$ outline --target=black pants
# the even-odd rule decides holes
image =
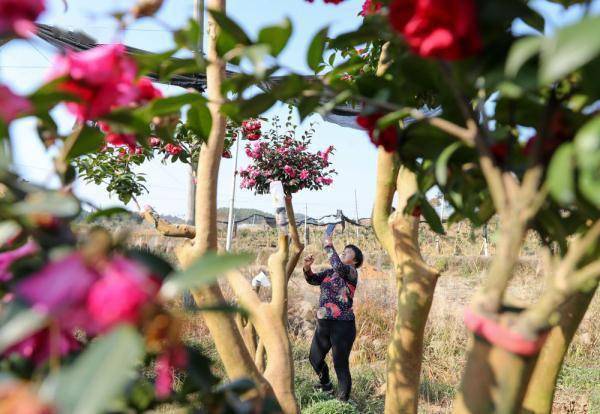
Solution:
[[[338,380],[338,398],[345,401],[349,398],[351,387],[351,376],[349,366],[349,358],[352,346],[356,336],[356,330],[355,321],[321,320],[317,320],[317,325],[314,337],[311,346],[309,359],[312,366],[316,372],[322,385],[330,384],[329,369],[324,359],[331,348],[334,366]]]

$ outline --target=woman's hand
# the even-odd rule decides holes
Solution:
[[[310,270],[311,267],[314,262],[314,257],[311,255],[309,255],[304,258],[304,269],[306,270]]]

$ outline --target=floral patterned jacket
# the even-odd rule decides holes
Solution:
[[[318,273],[314,273],[310,270],[304,272],[305,278],[308,283],[312,285],[320,286],[321,292],[319,302],[319,307],[317,314],[317,319],[338,320],[350,321],[355,319],[353,308],[353,299],[358,280],[358,271],[352,266],[343,264],[338,254],[333,246],[326,246],[325,249],[329,257],[331,268]]]

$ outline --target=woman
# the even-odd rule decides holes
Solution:
[[[351,388],[351,378],[349,366],[349,357],[356,334],[355,318],[352,307],[354,293],[357,285],[358,277],[357,269],[363,264],[363,255],[360,249],[353,245],[346,246],[341,256],[337,254],[330,238],[326,238],[324,247],[330,260],[331,268],[315,274],[311,269],[314,259],[311,254],[304,259],[304,274],[308,284],[320,286],[321,292],[317,314],[317,326],[311,346],[309,359],[320,380],[318,387],[326,392],[333,392],[333,387],[330,380],[329,369],[325,361],[326,354],[331,350],[339,387],[337,397],[343,401],[347,401],[349,397]]]

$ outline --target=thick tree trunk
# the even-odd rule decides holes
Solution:
[[[226,125],[226,120],[219,110],[225,98],[220,90],[225,77],[225,62],[217,55],[216,40],[219,28],[212,17],[209,21],[209,36],[207,82],[209,108],[212,118],[212,128],[207,142],[201,149],[197,173],[198,181],[196,193],[196,207],[195,217],[196,233],[194,239],[178,252],[178,257],[184,268],[208,251],[216,251],[218,246],[217,239],[217,194],[218,172],[223,150]],[[205,312],[203,315],[229,379],[249,378],[256,383],[260,394],[264,396],[271,393],[270,387],[256,367],[253,359],[246,347],[232,315],[224,312]],[[220,287],[216,284],[193,292],[194,298],[199,305],[217,305],[225,303]],[[211,10],[225,11],[225,0],[209,0],[208,6]]]
[[[416,178],[412,172],[401,167],[397,180],[398,208],[390,217],[389,222],[394,242],[394,261],[396,272],[398,300],[396,317],[391,342],[388,348],[387,383],[385,413],[417,413],[418,405],[424,331],[431,305],[438,276],[437,272],[426,264],[421,256],[418,241],[418,232],[419,218],[402,214],[408,199],[416,190]]]
[[[470,350],[461,386],[461,392],[454,401],[453,414],[513,414],[519,412],[528,382],[536,362],[537,356],[523,357],[491,344],[481,337],[474,336],[473,344]]]
[[[437,272],[426,264],[421,256],[418,241],[419,218],[403,214],[404,209],[409,198],[417,190],[415,174],[404,168],[400,168],[398,156],[380,149],[378,155],[376,196],[372,219],[374,229],[379,241],[391,257],[395,270],[398,300],[396,318],[387,357],[387,377],[385,407],[385,414],[408,413],[417,413],[423,345],[424,328],[428,317],[438,276]],[[398,192],[398,203],[396,212],[390,215],[395,192]]]
[[[561,310],[561,319],[558,325],[551,329],[550,333],[541,351],[529,383],[523,404],[522,414],[551,414],[557,379],[570,344],[596,292],[596,287],[592,291],[575,295]]]
[[[264,376],[272,387],[276,397],[284,413],[289,414],[298,414],[299,410],[294,391],[294,368],[291,347],[287,329],[287,280],[286,265],[289,255],[289,243],[287,235],[279,234],[279,250],[269,258],[269,267],[272,284],[272,298],[270,303],[263,303],[255,292],[251,288],[250,283],[238,272],[231,273],[228,277],[230,285],[239,299],[241,305],[250,311],[250,319],[260,339],[256,350],[257,366],[262,363],[266,353],[266,365],[264,371]]]

